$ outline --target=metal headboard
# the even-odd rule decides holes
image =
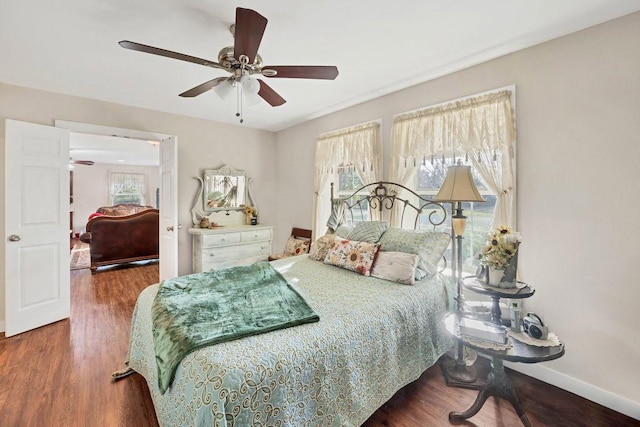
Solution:
[[[339,197],[334,197],[334,182],[331,183],[331,197],[332,209],[342,211],[339,223],[352,224],[357,216],[362,218],[367,211],[369,220],[373,218],[387,221],[391,224],[396,223],[400,228],[404,228],[405,214],[410,213],[409,217],[413,219],[413,229],[418,230],[421,224],[421,218],[426,218],[429,224],[434,228],[443,224],[447,216],[447,210],[442,204],[428,199],[401,184],[384,181],[381,181],[364,185],[347,196]],[[400,217],[399,221],[394,221],[398,216]]]

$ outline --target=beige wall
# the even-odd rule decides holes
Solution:
[[[280,230],[290,223],[310,227],[315,138],[321,133],[376,119],[382,119],[382,134],[385,159],[390,157],[390,128],[394,114],[489,90],[515,84],[517,104],[517,224],[523,238],[520,259],[520,277],[536,288],[536,294],[526,302],[526,309],[542,314],[551,328],[566,342],[566,355],[558,360],[533,366],[517,364],[517,368],[640,419],[640,343],[638,339],[638,306],[640,290],[636,268],[640,263],[637,214],[640,209],[640,140],[640,12],[632,15],[521,51],[306,123],[278,133],[277,159],[297,159],[278,171]],[[385,164],[385,178],[389,171],[388,160]]]
[[[179,232],[179,274],[191,273],[191,240],[187,230],[191,224],[190,210],[199,185],[193,177],[201,174],[203,169],[214,168],[227,164],[246,171],[253,178],[252,193],[260,206],[261,223],[274,224],[276,216],[275,134],[274,133],[132,107],[7,85],[0,83],[0,138],[2,171],[4,176],[4,119],[11,119],[53,126],[56,119],[175,135],[178,137],[178,218],[183,227]],[[4,282],[0,287],[0,324],[4,324]],[[0,227],[4,228],[4,197],[1,197],[2,208],[0,212]],[[4,251],[0,260],[0,280],[4,281]],[[0,192],[4,194],[4,184]]]

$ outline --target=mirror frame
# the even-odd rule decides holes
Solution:
[[[227,165],[225,165],[217,169],[207,169],[203,171],[203,208],[205,212],[212,212],[236,210],[243,210],[248,200],[248,178],[244,170],[239,170]],[[210,206],[208,196],[212,189],[212,184],[214,177],[223,177],[244,178],[242,185],[242,188],[238,188],[238,193],[236,196],[236,203],[232,206]],[[241,187],[239,183],[237,187]]]

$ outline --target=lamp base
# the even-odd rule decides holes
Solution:
[[[446,355],[440,362],[441,369],[446,385],[450,387],[456,387],[474,389],[481,389],[485,384],[487,380],[478,378],[475,366],[467,366],[463,363],[458,363],[458,361]]]

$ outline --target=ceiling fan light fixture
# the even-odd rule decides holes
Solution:
[[[257,79],[249,76],[244,76],[241,80],[242,86],[242,94],[244,98],[243,101],[245,104],[250,106],[257,105],[262,100],[258,93],[260,89],[260,85]]]
[[[217,85],[213,90],[222,100],[227,101],[233,98],[234,92],[234,84],[231,80],[227,80]]]

